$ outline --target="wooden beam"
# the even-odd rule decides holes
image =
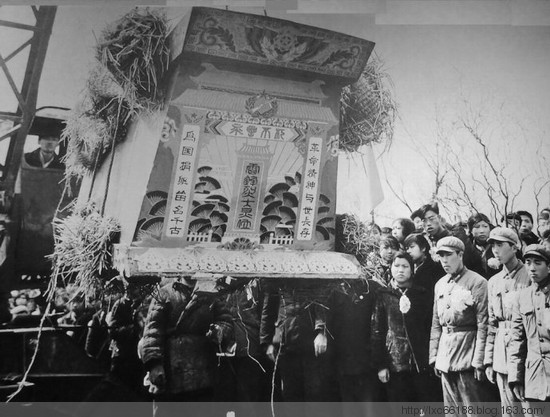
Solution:
[[[55,17],[57,9],[55,6],[40,6],[37,13],[37,20],[27,62],[27,66],[21,90],[21,94],[24,98],[25,105],[20,107],[17,111],[17,115],[21,115],[21,127],[10,144],[6,160],[7,169],[4,173],[3,181],[4,189],[7,190],[9,195],[13,195],[16,180],[24,150],[24,146],[26,138],[34,117],[40,79]]]
[[[38,7],[33,5],[32,7],[31,5],[31,8],[36,19],[38,19],[39,16],[39,12]]]
[[[11,112],[4,112],[0,111],[0,119],[10,120],[17,121],[21,120],[21,116]]]
[[[4,134],[0,136],[0,141],[12,136],[14,132],[18,130],[21,126],[21,124],[16,124],[18,125],[13,126],[9,131]]]
[[[39,29],[35,26],[8,21],[2,20],[0,20],[0,26],[9,27],[19,29],[34,31],[36,31]]]
[[[20,46],[7,56],[5,57],[5,61],[6,63],[16,55],[32,43],[32,38],[30,38]]]
[[[0,53],[0,67],[3,71],[10,86],[19,103],[19,105],[22,109],[26,110],[27,105],[16,84],[12,77],[8,67],[5,60]]]

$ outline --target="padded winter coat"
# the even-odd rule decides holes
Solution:
[[[523,384],[525,389],[525,398],[543,401],[550,401],[550,283],[540,288],[535,284],[519,291],[512,312],[512,318],[511,339],[509,344],[508,379],[510,386],[517,384]]]
[[[465,267],[458,277],[452,277],[449,273],[440,279],[435,287],[432,326],[430,341],[430,362],[435,364],[436,369],[444,372],[455,371],[468,371],[474,368],[482,369],[487,335],[488,319],[488,306],[487,279]]]
[[[342,289],[333,293],[331,298],[329,320],[329,328],[334,338],[337,370],[342,375],[354,375],[363,374],[374,371],[371,356],[371,319],[377,293],[382,286],[375,280],[350,280]]]
[[[287,282],[283,288],[277,289],[267,289],[264,298],[260,331],[260,342],[263,347],[272,344],[279,348],[281,352],[306,353],[314,354],[314,340],[318,332],[324,332],[326,328],[326,318],[328,310],[328,301],[323,294],[324,287],[320,285],[310,288],[293,288],[293,283]],[[303,286],[303,283],[295,285]]]
[[[491,365],[495,371],[503,374],[507,374],[508,358],[508,348],[510,340],[510,333],[513,304],[518,293],[522,289],[532,284],[526,268],[522,262],[518,260],[518,264],[514,270],[509,271],[505,268],[488,280],[488,329],[484,363],[486,365]]]
[[[393,372],[413,371],[422,372],[428,370],[428,361],[429,341],[431,325],[431,297],[426,289],[414,285],[404,293],[410,302],[410,309],[405,313],[401,312],[400,307],[401,290],[391,287],[381,288],[377,294],[375,306],[372,317],[372,355],[373,367],[378,370],[387,369]]]
[[[224,339],[230,339],[232,332],[231,316],[220,300],[213,295],[196,295],[192,297],[190,289],[180,284],[170,284],[161,287],[159,299],[153,299],[149,308],[142,340],[142,360],[148,370],[160,362],[164,365],[167,378],[167,390],[171,393],[187,392],[209,387],[214,383],[216,368],[216,351],[222,347],[217,346],[206,336],[211,324],[218,324]]]

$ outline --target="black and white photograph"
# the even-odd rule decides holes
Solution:
[[[436,417],[541,417],[550,415],[550,20],[550,0],[118,0],[114,2],[66,0],[0,3],[0,403],[0,413],[7,416],[112,417],[214,416],[219,417]]]

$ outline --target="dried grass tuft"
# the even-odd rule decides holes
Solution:
[[[67,121],[66,126],[62,134],[62,140],[67,141],[67,152],[65,157],[66,171],[65,175],[68,177],[80,177],[92,171],[98,162],[99,155],[103,154],[108,147],[111,141],[111,131],[105,120],[99,117],[90,110],[84,110],[82,104],[74,109]]]
[[[84,100],[73,113],[62,136],[68,143],[68,151],[66,159],[66,177],[81,177],[96,170],[103,162],[110,151],[119,143],[125,139],[130,120],[143,112],[150,112],[158,109],[164,104],[164,90],[161,86],[168,68],[169,58],[167,21],[165,15],[159,12],[136,8],[104,30],[96,48],[97,65],[90,71]]]
[[[356,152],[360,146],[373,142],[380,143],[385,142],[389,147],[393,138],[394,125],[397,114],[397,104],[394,99],[391,88],[392,83],[388,73],[384,70],[382,61],[376,56],[372,56],[357,82],[344,88],[342,92],[340,103],[340,149],[349,152]]]
[[[372,233],[372,225],[362,222],[356,215],[348,214],[338,215],[338,227],[342,231],[338,230],[336,246],[338,251],[354,255],[360,263],[363,274],[368,278],[377,278],[378,274],[379,256],[378,257],[379,240],[377,236]]]
[[[116,80],[112,73],[107,68],[105,65],[99,63],[90,71],[87,82],[87,87],[91,94],[98,97],[115,98],[123,99],[124,94],[124,89]]]
[[[72,282],[76,288],[78,293],[93,297],[102,289],[105,283],[103,277],[110,269],[112,256],[110,249],[114,238],[120,230],[119,222],[115,219],[101,215],[98,206],[92,202],[80,207],[74,207],[72,214],[63,219],[55,218],[53,222],[55,242],[55,248],[54,253],[51,257],[55,266],[54,275],[60,278],[65,283]]]
[[[163,104],[164,92],[160,85],[168,68],[169,60],[169,52],[167,39],[168,33],[166,17],[163,13],[149,10],[136,8],[106,28],[103,32],[96,49],[96,57],[112,75],[117,84],[121,86],[124,99],[132,110],[129,117],[143,110],[153,111]]]

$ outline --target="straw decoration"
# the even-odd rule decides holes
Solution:
[[[378,239],[372,232],[372,226],[361,221],[356,215],[348,214],[337,215],[336,251],[354,255],[360,264],[363,274],[368,278],[375,278],[377,275],[377,265],[379,264],[378,247],[379,249]]]
[[[62,136],[67,143],[68,152],[65,161],[67,178],[80,177],[93,172],[100,167],[111,150],[125,139],[130,121],[143,112],[157,111],[163,105],[165,92],[162,86],[169,64],[168,33],[166,17],[158,12],[136,8],[108,27],[103,31],[96,47],[97,65],[90,70],[83,101],[72,111]]]
[[[110,249],[114,239],[120,230],[120,226],[117,220],[101,215],[96,204],[90,203],[82,207],[74,207],[72,214],[63,219],[55,218],[53,222],[55,242],[55,249],[52,258],[58,276],[66,283],[72,282],[81,294],[93,295],[103,288],[105,283],[102,277],[109,276],[111,265],[111,254]]]
[[[341,150],[348,152],[356,152],[360,146],[373,142],[380,143],[386,141],[388,145],[392,143],[395,119],[397,115],[397,106],[390,88],[392,84],[389,76],[384,70],[382,61],[376,56],[372,56],[357,82],[345,87],[342,91],[340,103],[340,139],[339,146]]]
[[[167,40],[168,32],[165,16],[147,9],[141,10],[136,8],[108,27],[103,32],[96,50],[96,58],[106,67],[118,84],[122,86],[124,99],[128,102],[131,109],[136,112],[143,110],[154,110],[162,104],[164,91],[159,86],[168,68],[169,60],[169,52]]]

